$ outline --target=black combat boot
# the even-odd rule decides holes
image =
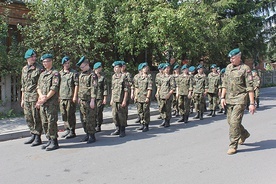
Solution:
[[[62,136],[60,137],[64,138],[70,133],[70,129],[66,129],[66,130]]]
[[[188,123],[188,121],[189,115],[185,115],[184,118],[184,123]]]
[[[149,125],[147,124],[146,123],[142,131],[143,132],[147,132],[149,129]]]
[[[46,149],[51,143],[51,139],[49,138],[47,143],[44,145],[42,145],[41,149]]]
[[[35,134],[31,134],[31,137],[25,142],[23,143],[26,144],[31,144],[35,139]]]
[[[94,143],[96,141],[95,134],[89,134],[89,137],[87,141],[87,144]]]
[[[199,119],[200,117],[200,112],[198,110],[196,116],[193,117],[193,119]]]
[[[75,130],[76,129],[71,129],[69,134],[65,137],[66,139],[75,138],[76,137]]]
[[[144,124],[141,124],[141,126],[135,130],[143,130],[145,126]]]
[[[170,120],[166,120],[165,123],[164,128],[165,126],[165,128],[170,126]]]
[[[203,120],[203,112],[200,112],[199,115],[200,116],[199,119],[202,120]]]
[[[258,97],[257,99],[256,97],[256,108],[259,108],[259,102],[260,102]]]
[[[35,135],[35,139],[32,144],[31,146],[34,147],[32,146],[37,146],[42,144],[41,137],[41,135]]]
[[[101,132],[101,125],[97,125],[95,129],[96,129],[96,132]]]
[[[53,139],[52,138],[51,143],[46,149],[46,151],[50,151],[58,149],[59,147],[58,142],[56,137],[55,139]]]
[[[212,116],[213,114],[213,110],[210,110],[210,113],[206,116]]]
[[[212,117],[215,117],[216,115],[216,110],[213,110]]]
[[[164,118],[163,122],[158,126],[161,127],[165,126],[166,120]]]
[[[223,113],[223,109],[221,109],[217,112],[219,113]]]
[[[120,131],[119,137],[125,137],[126,135],[125,130],[125,126],[121,126]]]
[[[135,123],[140,123],[141,119],[139,115],[138,116],[138,117],[135,121]]]
[[[118,126],[116,126],[116,130],[115,131],[110,134],[112,135],[120,135],[120,127]]]
[[[182,115],[182,119],[178,120],[178,122],[184,122],[185,120],[185,115]]]
[[[88,141],[89,135],[90,134],[86,134],[81,140],[81,142],[85,142]]]

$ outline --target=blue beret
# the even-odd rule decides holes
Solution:
[[[126,65],[125,61],[120,61],[122,65],[122,66]]]
[[[222,74],[225,73],[225,68],[221,69],[220,73]]]
[[[141,69],[141,64],[142,64],[144,63],[140,63],[138,66],[138,71],[142,70]]]
[[[85,56],[82,56],[76,65],[76,66],[80,67],[80,66],[85,60],[86,59]]]
[[[180,67],[178,64],[176,64],[173,69],[174,70],[175,70]]]
[[[186,64],[182,66],[181,69],[182,70],[189,68],[188,67],[188,65]]]
[[[165,69],[171,65],[169,63],[165,63],[164,62],[163,69]]]
[[[149,65],[145,62],[143,63],[141,63],[140,68],[141,66],[140,70],[141,70],[145,67]]]
[[[36,54],[34,50],[32,49],[28,49],[25,53],[25,54],[24,58],[27,59],[31,57],[32,57],[32,55]]]
[[[230,58],[240,53],[241,52],[239,48],[234,48],[236,49],[231,50],[228,55],[229,58],[230,56]]]
[[[194,66],[190,66],[189,68],[189,72],[194,72],[196,68]]]
[[[197,67],[197,69],[203,68],[203,67],[200,63]]]
[[[122,66],[122,62],[120,61],[113,61],[115,62],[112,64],[113,67],[118,66],[122,67],[120,66]]]
[[[62,60],[61,64],[63,64],[68,61],[70,60],[69,56],[66,56],[62,58]]]
[[[220,67],[217,67],[217,70],[220,70]]]
[[[93,67],[93,69],[97,69],[101,67],[102,67],[102,63],[100,62],[96,62]]]
[[[53,55],[51,54],[47,54],[49,53],[42,55],[41,60],[42,61],[48,58],[53,59]]]
[[[158,69],[160,70],[164,69],[163,68],[164,63],[160,63],[158,66]]]
[[[212,64],[210,68],[212,69],[217,67],[217,65],[216,64]]]
[[[256,73],[258,71],[255,70],[253,70],[251,71]]]

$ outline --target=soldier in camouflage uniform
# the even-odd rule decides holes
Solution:
[[[37,84],[39,77],[39,76],[43,70],[42,66],[36,63],[36,54],[34,50],[29,48],[26,52],[24,57],[27,61],[27,65],[23,67],[22,71],[21,82],[22,86],[21,91],[22,91],[21,106],[24,110],[24,113],[27,124],[30,130],[31,136],[32,137],[25,142],[23,143],[27,144],[32,144],[32,146],[36,146],[41,144],[42,123],[41,122],[39,111],[35,106],[38,99],[37,88]]]
[[[261,81],[259,76],[258,75],[258,74],[256,70],[253,70],[252,73],[253,79],[254,95],[256,104],[256,108],[259,108],[259,104],[260,100],[259,102],[260,87]]]
[[[204,72],[203,71],[203,66],[199,64],[197,68],[198,72],[194,77],[193,94],[194,106],[195,104],[195,110],[197,113],[194,119],[198,119],[202,120],[203,118],[204,109],[205,97],[207,93],[208,87],[208,81],[206,76]]]
[[[138,117],[136,121],[134,122],[137,123],[141,123],[141,118],[139,114],[139,108],[138,110],[139,106],[137,105],[139,105],[137,101],[134,100],[137,95],[135,92],[135,87],[134,89],[134,96],[132,97],[137,108],[137,113]],[[142,73],[141,66],[143,63],[140,63],[138,66],[138,72],[133,78],[133,88],[134,86],[134,85],[137,81]]]
[[[187,65],[183,65],[181,69],[183,71],[181,75],[180,74],[178,78],[176,78],[176,96],[178,99],[178,106],[180,114],[183,117],[177,122],[181,122],[188,123],[188,119],[190,110],[190,100],[192,96],[192,86],[193,88],[192,78],[190,74],[189,76]]]
[[[78,84],[78,74],[75,70],[70,67],[70,59],[68,56],[64,56],[61,63],[63,65],[63,69],[59,72],[61,77],[60,86],[59,96],[60,100],[60,110],[62,118],[66,131],[64,135],[62,135],[62,137],[67,139],[76,137],[75,131],[76,125],[76,108],[78,89],[79,85]]]
[[[176,117],[179,116],[178,102],[178,98],[176,96],[176,89],[173,94],[172,106],[173,112],[172,111],[172,116]],[[173,77],[175,78],[175,82],[176,81],[180,74],[180,67],[177,63],[175,66],[174,64],[173,73]]]
[[[150,100],[152,89],[152,78],[148,73],[149,68],[148,67],[147,63],[142,63],[140,66],[139,70],[143,72],[137,77],[137,81],[136,79],[134,84],[135,90],[135,94],[137,94],[135,97],[135,101],[136,101],[138,105],[138,109],[139,115],[141,118],[141,127],[136,130],[143,130],[141,131],[146,132],[149,130],[148,125],[149,127],[150,117],[150,110],[149,108],[150,104]]]
[[[103,122],[103,110],[105,105],[107,101],[107,84],[106,77],[103,75],[102,70],[102,63],[100,62],[98,62],[94,64],[93,69],[98,78],[98,88],[96,97],[97,111],[97,116],[96,121],[97,123],[96,128],[96,132],[101,132],[101,126]]]
[[[111,98],[110,104],[112,107],[112,111],[113,121],[116,127],[116,130],[110,135],[119,135],[119,137],[125,137],[126,133],[125,132],[125,128],[127,125],[127,110],[128,106],[127,101],[130,87],[129,89],[128,79],[126,75],[121,72],[122,65],[122,61],[116,61],[111,65],[114,67],[114,71],[115,73],[112,77]]]
[[[222,85],[224,78],[225,68],[224,68],[220,70],[220,82],[219,89],[220,93],[221,93],[222,90]],[[223,110],[226,110],[222,108],[220,101],[220,97],[218,100],[219,101],[218,104],[220,111],[219,109],[218,113],[223,113]],[[224,111],[224,114],[226,114],[226,111]],[[219,93],[219,98],[221,95],[221,94],[220,95]]]
[[[222,107],[227,107],[227,120],[230,127],[229,130],[230,143],[229,148],[227,152],[229,155],[237,153],[238,144],[243,144],[245,140],[250,136],[249,132],[241,124],[246,104],[247,93],[249,96],[250,102],[249,111],[252,115],[255,112],[254,95],[252,75],[250,68],[246,65],[241,62],[241,54],[240,49],[236,48],[229,52],[228,57],[229,55],[231,63],[226,67],[225,76],[222,86],[221,103]]]
[[[171,111],[172,95],[175,90],[176,87],[174,77],[168,73],[170,73],[170,66],[167,62],[163,67],[164,71],[163,76],[158,84],[159,85],[157,93],[160,95],[160,102],[161,116],[163,120],[164,120],[160,126],[160,127],[164,126],[165,127],[170,127]]]
[[[159,89],[159,85],[161,81],[161,79],[163,76],[163,69],[164,63],[160,63],[158,66],[159,73],[156,74],[155,81],[156,88],[157,88],[155,96],[158,104],[160,115],[158,118],[158,119],[162,119],[161,115],[160,102],[160,96],[158,92],[159,91],[158,87]]]
[[[98,77],[90,67],[89,62],[89,60],[84,56],[83,55],[77,64],[80,68],[81,72],[79,76],[79,88],[78,95],[80,106],[80,116],[82,124],[84,131],[86,134],[82,140],[80,141],[85,142],[87,142],[87,144],[94,143],[96,140],[95,135],[96,129],[95,131],[96,121],[97,106],[96,103],[96,97],[98,85]]]
[[[212,116],[212,117],[216,116],[216,111],[218,99],[218,95],[219,95],[221,89],[220,88],[220,84],[221,84],[220,80],[220,76],[217,72],[217,68],[216,64],[212,64],[210,68],[211,68],[212,72],[208,74],[208,96],[209,104],[210,114],[206,115],[208,116]]]
[[[189,69],[189,74],[191,77],[192,83],[192,87],[194,84],[194,77],[196,73],[196,68],[194,66],[190,66]],[[190,100],[190,114],[194,113],[193,112],[194,106],[194,102],[192,97]]]
[[[44,54],[41,58],[42,63],[45,68],[45,70],[40,76],[38,82],[37,91],[39,95],[39,99],[37,103],[37,107],[40,108],[40,114],[43,125],[43,129],[45,134],[48,139],[48,140],[47,144],[42,146],[42,150],[46,148],[46,151],[49,151],[54,150],[59,148],[58,141],[57,142],[58,134],[58,128],[57,124],[58,118],[58,111],[59,105],[58,101],[60,85],[60,75],[58,71],[53,68],[53,56],[50,54]]]

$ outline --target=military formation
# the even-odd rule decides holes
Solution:
[[[173,59],[169,62],[159,64],[157,73],[154,81],[146,62],[139,64],[137,74],[132,78],[131,74],[126,70],[126,63],[122,61],[116,61],[112,64],[114,72],[111,81],[110,104],[112,108],[112,118],[116,129],[110,134],[125,138],[128,115],[128,107],[131,99],[136,104],[138,117],[136,121],[140,126],[137,130],[144,132],[149,131],[150,119],[150,106],[153,95],[158,103],[161,122],[160,127],[169,127],[173,116],[181,118],[177,122],[189,123],[189,117],[195,109],[194,119],[202,120],[207,107],[206,103],[208,100],[209,117],[215,117],[217,112],[227,114],[227,120],[230,127],[229,132],[230,145],[227,153],[231,155],[237,152],[238,144],[242,144],[251,135],[241,124],[243,113],[246,108],[253,114],[255,110],[255,105],[259,108],[259,98],[260,78],[255,70],[251,71],[249,67],[241,62],[241,52],[238,48],[229,52],[230,64],[225,68],[221,69],[215,64],[211,65],[209,74],[207,74],[202,63],[197,66],[180,65]],[[58,109],[60,111],[65,130],[61,138],[70,139],[76,137],[76,108],[79,103],[80,117],[85,136],[80,140],[89,144],[96,141],[96,132],[101,132],[101,126],[103,122],[103,113],[104,107],[107,103],[108,93],[107,80],[102,71],[103,67],[101,62],[96,62],[91,69],[89,59],[83,55],[77,63],[80,73],[71,68],[71,60],[67,55],[61,59],[62,70],[58,71],[53,67],[53,54],[43,54],[40,59],[43,67],[36,62],[36,52],[32,49],[28,49],[24,57],[28,63],[23,67],[21,80],[22,84],[22,96],[21,105],[24,110],[25,118],[32,136],[24,143],[37,146],[42,144],[41,134],[44,133],[49,142],[42,145],[42,149],[49,151],[58,149]],[[152,95],[154,82],[156,86],[156,93]]]

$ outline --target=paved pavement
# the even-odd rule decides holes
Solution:
[[[23,138],[31,135],[30,134],[30,133],[25,120],[24,117],[19,117],[17,118],[13,118],[0,120],[0,141],[4,141],[14,139]],[[104,110],[104,124],[111,123],[112,123],[112,120],[111,107],[107,106]],[[130,103],[129,108],[129,114],[128,119],[130,120],[136,118],[137,118],[137,110],[135,105]],[[156,115],[158,112],[158,107],[156,102],[152,102],[150,107],[151,115]],[[82,128],[82,124],[81,126],[79,111],[77,111],[76,114],[77,121],[76,128]],[[58,127],[59,127],[59,131],[63,131],[64,128],[63,123],[61,120],[61,116],[59,116]]]

